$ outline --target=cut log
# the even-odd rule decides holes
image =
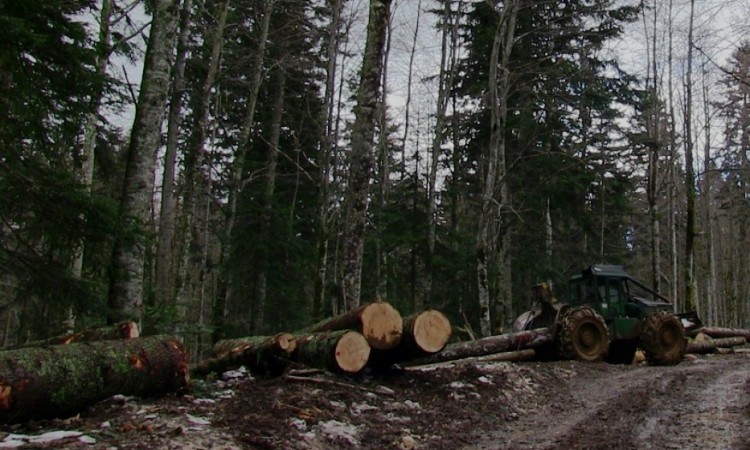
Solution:
[[[213,350],[215,356],[200,362],[191,372],[195,376],[202,376],[212,373],[222,372],[244,366],[253,373],[262,375],[277,376],[281,375],[288,365],[292,354],[296,348],[296,341],[293,335],[286,333],[282,333],[274,336],[261,336],[218,341]]]
[[[293,355],[294,360],[311,367],[326,369],[333,372],[356,373],[362,370],[368,361],[371,349],[366,338],[358,332],[349,330],[339,330],[296,337],[297,348]]]
[[[531,330],[486,337],[476,340],[457,343],[448,345],[440,352],[425,358],[422,358],[409,363],[409,365],[421,365],[487,355],[530,348],[534,348],[552,343],[552,336],[548,329],[544,328]]]
[[[451,324],[447,317],[438,310],[428,310],[413,315],[404,319],[402,338],[399,345],[389,350],[381,350],[373,349],[369,362],[370,366],[376,369],[385,369],[394,364],[409,361],[436,353],[444,349],[452,333]]]
[[[704,327],[699,330],[707,336],[714,338],[744,337],[746,340],[750,339],[750,330],[748,329],[727,328],[711,327]]]
[[[7,347],[6,349],[13,349],[54,345],[66,345],[78,342],[87,342],[138,338],[140,334],[138,326],[135,322],[127,321],[113,325],[104,327],[87,329],[71,334],[53,337],[46,340],[28,342]]]
[[[701,341],[693,341],[688,343],[686,351],[688,353],[710,353],[719,348],[725,348],[746,345],[746,339],[743,337],[731,337],[729,338],[724,338]]]
[[[403,320],[399,312],[388,303],[384,302],[376,302],[367,304],[331,319],[327,319],[294,334],[304,334],[342,330],[352,330],[357,331],[365,337],[371,348],[382,350],[393,348],[400,343],[403,327]]]
[[[482,356],[477,357],[473,357],[449,361],[426,365],[411,366],[404,369],[408,371],[421,371],[444,367],[460,367],[468,365],[473,365],[478,363],[497,362],[515,362],[532,360],[537,357],[535,349],[524,349],[522,350],[505,352]]]
[[[187,362],[188,357],[181,344],[173,338],[159,336],[138,339],[105,341],[13,350],[0,352],[0,421],[7,422],[70,416],[95,403],[116,394],[150,397],[173,392],[182,392],[187,389],[189,381]]]

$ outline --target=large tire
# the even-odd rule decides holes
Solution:
[[[668,311],[659,311],[647,317],[643,326],[640,341],[640,345],[645,354],[648,363],[654,365],[674,365],[679,363],[683,358],[686,352],[687,340],[684,335],[683,327],[678,318]]]
[[[562,315],[558,334],[557,345],[560,356],[565,359],[571,359],[583,361],[601,361],[606,357],[610,342],[608,330],[602,317],[593,309],[589,307],[582,307],[578,308],[570,308]]]

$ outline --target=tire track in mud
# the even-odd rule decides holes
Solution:
[[[639,367],[609,366],[578,364],[575,376],[556,381],[554,388],[543,388],[540,397],[527,399],[530,407],[520,415],[517,421],[502,425],[498,430],[488,434],[477,444],[466,449],[545,449],[568,448],[593,449],[671,449],[750,448],[747,444],[750,421],[748,402],[750,398],[750,357],[736,356],[708,358],[671,367]]]

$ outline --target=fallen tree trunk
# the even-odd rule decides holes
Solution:
[[[699,331],[708,336],[715,338],[744,337],[746,340],[750,339],[750,330],[748,329],[725,328],[715,327],[702,327]]]
[[[135,322],[127,321],[104,327],[86,329],[75,333],[66,335],[53,337],[42,341],[34,341],[10,346],[2,350],[55,345],[66,345],[79,342],[88,342],[138,338],[140,334],[138,326]]]
[[[249,337],[219,341],[215,344],[213,351],[215,356],[200,362],[191,372],[195,376],[203,376],[211,373],[221,372],[237,368],[244,365],[250,371],[257,374],[276,376],[281,375],[288,365],[292,354],[296,348],[296,341],[293,335],[286,333],[282,333],[274,336]]]
[[[381,350],[373,349],[369,363],[372,367],[381,369],[389,367],[393,364],[399,363],[430,355],[439,352],[444,349],[452,333],[451,324],[447,317],[438,310],[428,310],[413,315],[404,319],[402,337],[398,346],[388,350]]]
[[[429,370],[434,368],[445,367],[458,367],[480,363],[493,362],[515,362],[532,360],[537,357],[535,349],[525,349],[521,350],[505,352],[476,357],[472,357],[426,365],[411,366],[404,369],[411,371]]]
[[[403,320],[399,312],[388,303],[384,302],[376,302],[367,304],[336,317],[324,320],[294,334],[304,334],[343,330],[352,330],[357,331],[365,337],[371,348],[382,350],[394,348],[400,343],[403,327]]]
[[[487,355],[530,348],[535,348],[552,342],[552,336],[547,328],[543,328],[538,329],[518,332],[487,337],[476,340],[447,345],[444,350],[431,356],[413,361],[410,365],[421,365]]]
[[[691,341],[687,346],[686,353],[709,353],[714,351],[714,349],[741,346],[746,344],[746,339],[743,337],[731,337],[729,338],[714,339],[701,341]]]
[[[188,387],[189,375],[187,364],[187,354],[180,343],[172,337],[149,337],[137,339],[94,342],[4,351],[0,352],[0,421],[7,422],[70,416],[95,403],[116,394],[146,397],[184,391]]]
[[[340,330],[300,336],[296,336],[297,347],[293,355],[294,360],[311,367],[325,369],[335,372],[356,373],[364,368],[369,358],[371,348],[364,336],[356,331],[346,330]]]

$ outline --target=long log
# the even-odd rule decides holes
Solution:
[[[373,302],[365,305],[333,318],[326,319],[294,334],[302,334],[343,330],[352,330],[357,331],[365,337],[371,348],[382,350],[393,348],[400,343],[403,327],[403,320],[399,312],[387,302]]]
[[[172,392],[182,392],[188,388],[189,378],[186,352],[178,341],[169,337],[149,337],[139,339],[106,341],[2,351],[0,355],[0,421],[7,422],[70,416],[97,402],[116,394],[150,397]]]
[[[441,362],[432,364],[406,367],[406,371],[417,371],[430,370],[435,368],[448,367],[460,367],[479,363],[494,362],[515,362],[532,360],[537,357],[535,349],[523,349],[523,350],[503,352],[488,355]]]
[[[55,345],[66,345],[78,342],[87,342],[138,338],[140,334],[138,326],[135,322],[130,321],[126,321],[117,324],[103,327],[85,329],[76,333],[53,337],[45,340],[35,341],[10,346],[2,350]]]
[[[296,341],[293,335],[286,333],[281,333],[274,336],[259,336],[225,340],[220,341],[215,344],[213,350],[215,356],[202,361],[190,371],[195,376],[202,376],[212,373],[222,372],[244,366],[253,373],[263,375],[277,376],[281,375],[288,365],[292,354],[296,348]]]
[[[369,363],[374,368],[383,369],[395,364],[416,359],[421,357],[425,357],[443,350],[447,344],[452,332],[450,321],[444,314],[436,310],[426,310],[412,315],[404,319],[402,338],[398,346],[388,350],[381,350],[373,349]]]
[[[421,365],[487,355],[530,348],[535,348],[552,342],[552,336],[547,328],[543,328],[531,330],[486,337],[476,340],[457,343],[447,345],[442,351],[431,356],[413,361],[408,365]]]
[[[713,338],[743,337],[747,340],[750,340],[750,329],[725,328],[715,327],[704,327],[700,329],[702,333]]]
[[[686,353],[709,353],[719,348],[726,348],[746,345],[746,339],[743,337],[731,337],[729,338],[724,338],[690,342],[687,346]]]
[[[339,330],[301,336],[296,336],[297,347],[293,355],[293,359],[307,366],[329,370],[335,372],[356,373],[364,368],[369,358],[371,348],[364,336],[358,332],[350,330]]]

